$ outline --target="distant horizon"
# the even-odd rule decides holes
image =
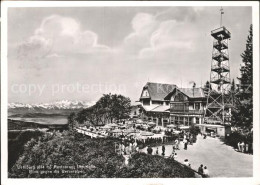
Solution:
[[[15,102],[33,104],[41,102],[51,102],[62,100],[96,101],[105,93],[120,94],[130,98],[132,103],[139,99],[143,87],[148,81],[160,83],[174,84],[180,87],[191,87],[195,81],[197,87],[202,86],[209,81],[213,42],[211,31],[219,27],[220,19],[220,7],[193,7],[189,6],[183,7],[166,6],[158,7],[60,7],[8,8],[8,102]],[[236,80],[240,73],[239,69],[242,62],[241,55],[245,49],[249,28],[252,23],[252,7],[242,7],[228,6],[224,7],[223,24],[231,33],[231,39],[229,47],[231,78]]]
[[[77,101],[85,102],[89,103],[92,102],[96,102],[99,100],[95,100],[81,99],[58,99],[54,100],[45,102],[41,102],[27,103],[21,101],[19,102],[8,102],[8,104],[14,103],[29,104],[38,104],[51,103],[65,101],[72,101],[70,102]],[[140,96],[135,99],[137,100],[133,100],[129,97],[131,101],[131,103],[139,102],[139,100]],[[192,88],[192,84],[188,87],[177,87],[180,88]],[[196,84],[196,88],[202,88],[205,84],[201,86],[197,86]],[[140,94],[141,96],[141,93],[143,89],[142,87],[140,90]],[[159,82],[150,82],[149,80],[149,83],[157,83]],[[160,84],[168,84],[170,83],[158,83]],[[113,94],[119,94],[121,93],[110,93]],[[126,97],[128,97],[123,94],[120,95],[122,95]],[[109,92],[107,93],[103,93],[105,94],[109,94]],[[145,84],[148,83],[147,81]],[[101,94],[100,99],[102,96]],[[175,85],[174,83],[173,85]]]

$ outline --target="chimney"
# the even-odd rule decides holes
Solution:
[[[194,81],[193,86],[193,98],[194,96],[194,90],[196,86],[196,83]]]

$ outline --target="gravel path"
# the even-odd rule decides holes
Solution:
[[[188,145],[188,150],[184,150],[184,148],[182,141],[180,145],[180,150],[177,150],[177,154],[178,156],[177,161],[183,163],[185,159],[188,159],[193,169],[197,170],[201,163],[202,164],[208,166],[209,173],[211,177],[252,177],[253,173],[253,155],[246,154],[237,152],[231,147],[226,145],[217,138],[207,137],[205,140],[200,134],[197,138],[197,142],[192,145]],[[172,145],[165,145],[166,150],[165,152],[167,158],[172,152]],[[161,146],[157,148],[159,148],[159,154],[161,154]],[[154,154],[156,150],[156,146],[153,150]],[[146,147],[142,151],[146,152]]]

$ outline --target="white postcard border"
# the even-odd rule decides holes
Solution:
[[[260,130],[259,123],[259,51],[259,2],[245,1],[234,2],[230,1],[220,2],[197,2],[191,1],[187,2],[179,1],[178,2],[164,1],[151,2],[147,1],[95,1],[84,2],[82,1],[63,1],[65,2],[57,1],[21,1],[17,2],[11,1],[4,1],[1,4],[2,19],[1,17],[1,33],[2,37],[1,42],[1,114],[1,169],[2,185],[9,184],[24,184],[28,185],[35,184],[52,184],[56,183],[67,184],[76,183],[79,185],[88,183],[91,184],[103,184],[112,185],[123,184],[127,185],[132,184],[138,184],[151,185],[184,184],[184,183],[197,185],[206,184],[242,184],[240,185],[249,184],[260,184],[260,152],[259,154],[260,149],[259,134]],[[7,118],[8,92],[7,47],[7,11],[8,7],[79,7],[81,6],[156,6],[251,6],[253,11],[253,33],[254,37],[253,42],[254,47],[253,50],[254,55],[253,55],[254,93],[253,97],[254,105],[254,155],[253,159],[254,163],[253,168],[254,173],[252,178],[220,178],[198,179],[163,179],[161,178],[157,179],[153,178],[149,179],[146,178],[142,179],[96,179],[87,178],[81,179],[72,178],[74,179],[65,178],[67,179],[11,179],[7,178]]]

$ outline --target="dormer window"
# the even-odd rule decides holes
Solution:
[[[145,97],[149,97],[149,93],[147,89],[146,88],[143,92],[142,96]]]

